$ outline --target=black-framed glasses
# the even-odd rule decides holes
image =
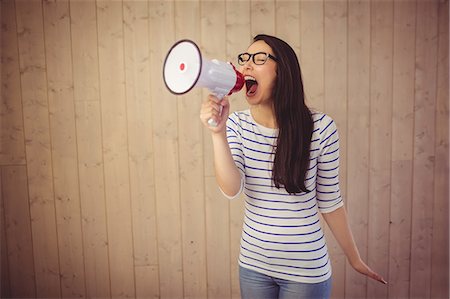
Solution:
[[[262,65],[266,63],[266,62],[269,58],[277,62],[277,58],[270,54],[265,52],[259,52],[252,54],[245,52],[247,53],[242,53],[238,55],[238,63],[239,65],[243,65],[252,58],[253,63],[257,65]]]

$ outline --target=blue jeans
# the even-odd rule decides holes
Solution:
[[[244,268],[240,266],[239,268],[239,272],[241,295],[241,299],[299,299],[303,298],[307,299],[324,298],[329,298],[330,296],[332,285],[332,281],[331,277],[326,281],[318,283],[305,283],[290,281],[273,277]]]

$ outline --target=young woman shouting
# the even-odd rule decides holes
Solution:
[[[246,81],[246,98],[250,109],[229,114],[230,106],[227,97],[220,101],[211,94],[202,105],[200,119],[210,131],[213,143],[216,177],[219,187],[226,197],[235,198],[242,192],[246,193],[245,212],[239,259],[241,295],[243,299],[287,298],[329,298],[331,291],[331,264],[323,231],[320,225],[319,213],[321,213],[354,269],[371,278],[386,283],[382,277],[370,269],[361,259],[350,230],[339,187],[339,137],[335,122],[326,114],[309,109],[305,104],[303,86],[299,62],[293,49],[285,42],[273,36],[258,35],[245,53],[238,55],[238,61]],[[211,118],[218,124],[212,128],[207,122]]]

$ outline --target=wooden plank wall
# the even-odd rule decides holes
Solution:
[[[245,50],[256,33],[276,34],[292,45],[301,63],[308,104],[331,115],[337,122],[342,147],[341,185],[353,232],[362,257],[389,281],[387,287],[369,280],[352,270],[330,232],[326,231],[333,264],[333,298],[449,298],[449,119],[448,0],[319,0],[211,1],[1,0],[1,79],[0,133],[1,298],[59,297],[199,298],[240,298],[237,261],[243,213],[243,198],[228,202],[219,192],[215,183],[210,135],[199,123],[198,110],[208,91],[194,89],[191,93],[177,97],[167,91],[162,80],[162,66],[166,52],[177,39],[190,38],[198,43],[205,57],[233,61],[238,53]],[[233,111],[247,108],[242,94],[230,96]]]

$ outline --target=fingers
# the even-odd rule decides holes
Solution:
[[[225,123],[228,117],[229,107],[229,103],[227,97],[225,97],[221,100],[217,98],[217,97],[213,95],[209,95],[202,104],[200,114],[200,118],[203,124],[211,130],[211,131],[216,132],[221,131],[225,127]],[[218,125],[216,126],[211,126],[211,120]]]
[[[202,106],[200,113],[200,117],[203,123],[207,122],[209,119],[213,119],[217,123],[220,118],[221,114],[221,109],[222,111],[220,104],[210,101],[206,102]]]
[[[355,270],[375,280],[381,282],[379,283],[387,284],[387,282],[382,276],[375,272],[364,263],[365,262],[360,261],[357,265],[354,266]]]
[[[386,282],[385,279],[380,275],[369,269],[370,270],[368,274],[369,277],[384,284],[387,284],[387,280]]]
[[[221,107],[221,100],[219,99],[215,96],[211,94],[209,94],[205,102],[207,105],[207,107],[209,107],[213,108],[217,111],[221,110],[220,105]]]

